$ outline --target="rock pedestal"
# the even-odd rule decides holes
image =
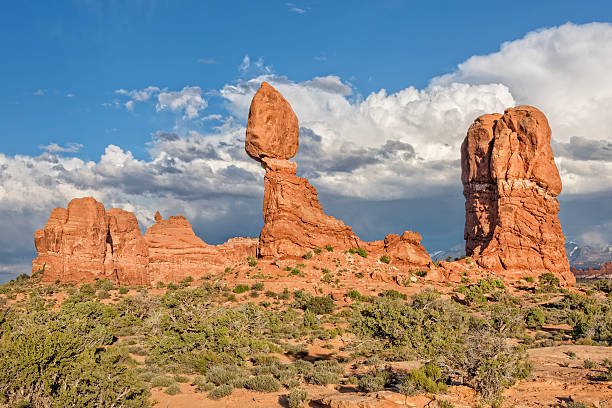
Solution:
[[[556,197],[561,191],[561,181],[554,159],[550,143],[551,131],[546,117],[537,109],[528,105],[507,109],[503,115],[493,114],[480,116],[470,128],[461,148],[462,180],[466,202],[466,222],[465,227],[466,255],[475,259],[476,263],[484,268],[514,279],[529,275],[536,276],[545,272],[551,272],[559,276],[567,285],[576,282],[570,271],[564,247],[565,241],[558,218],[559,205]]]
[[[307,179],[296,176],[297,164],[288,160],[296,154],[299,144],[299,128],[297,119],[290,105],[277,90],[264,81],[251,102],[247,126],[245,148],[248,155],[261,163],[266,172],[264,179],[265,187],[263,207],[264,226],[260,234],[259,247],[259,256],[268,258],[299,257],[312,250],[330,245],[339,250],[361,247],[373,252],[378,256],[388,253],[398,261],[421,266],[428,265],[431,260],[420,243],[420,235],[409,232],[395,239],[369,243],[361,241],[349,226],[331,216],[325,214],[317,198],[317,192]]]

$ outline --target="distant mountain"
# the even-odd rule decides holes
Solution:
[[[571,266],[581,270],[591,268],[596,269],[600,269],[605,263],[612,262],[612,244],[602,247],[589,246],[584,244],[580,244],[573,241],[568,241],[565,246],[568,259]],[[443,260],[459,258],[465,255],[465,247],[464,243],[458,243],[450,248],[434,251],[430,253],[431,260]]]
[[[587,268],[600,269],[606,262],[612,262],[612,245],[597,247],[580,244],[573,241],[568,241],[565,246],[567,255],[570,265],[578,269],[589,269]]]
[[[433,261],[444,261],[448,259],[453,260],[456,258],[460,258],[465,256],[465,243],[462,242],[455,245],[450,248],[446,249],[438,250],[434,251],[429,254]]]

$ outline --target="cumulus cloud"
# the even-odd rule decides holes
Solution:
[[[184,118],[193,119],[199,116],[200,111],[204,110],[207,106],[207,102],[201,96],[202,92],[201,88],[197,86],[186,86],[181,91],[167,92],[160,92],[157,97],[159,102],[156,106],[156,111],[166,110],[168,109],[172,111],[183,111],[184,113],[183,120]]]
[[[233,235],[256,235],[261,224],[262,167],[244,153],[244,128],[251,99],[264,79],[278,89],[292,105],[300,121],[300,149],[296,157],[299,175],[306,176],[320,192],[325,209],[344,219],[359,232],[366,231],[365,239],[379,238],[402,217],[403,227],[421,231],[426,246],[433,241],[454,243],[462,240],[463,210],[460,188],[460,145],[472,120],[484,113],[501,112],[507,107],[525,103],[537,106],[548,115],[553,131],[553,146],[564,185],[561,207],[571,235],[587,234],[589,227],[605,239],[612,239],[612,225],[609,221],[612,180],[611,129],[612,91],[612,26],[607,24],[569,25],[533,32],[518,40],[503,44],[498,52],[470,58],[450,74],[433,79],[424,90],[410,86],[392,94],[383,89],[362,97],[350,83],[336,76],[316,77],[300,83],[274,74],[261,58],[254,62],[246,54],[241,65],[241,78],[213,93],[222,99],[226,112],[201,117],[208,104],[202,97],[203,89],[190,85],[177,92],[152,86],[139,90],[116,90],[128,110],[136,103],[147,103],[190,119],[214,120],[220,123],[207,133],[193,123],[153,133],[147,147],[150,157],[140,160],[120,146],[110,144],[96,162],[58,154],[75,148],[50,143],[39,157],[0,155],[0,222],[18,222],[28,213],[28,222],[41,227],[53,206],[65,206],[72,197],[92,195],[109,206],[118,206],[134,212],[146,227],[158,208],[166,215],[181,213],[190,218],[205,240],[221,240]],[[443,211],[453,237],[447,237],[427,220]],[[31,248],[31,231],[19,238],[21,247]],[[594,196],[601,197],[591,209],[586,203]],[[0,248],[14,238],[1,235]]]
[[[569,23],[562,26],[533,31],[521,39],[502,44],[499,51],[488,55],[474,56],[459,65],[456,71],[431,80],[433,85],[446,85],[457,82],[473,84],[502,83],[508,87],[517,103],[534,105],[542,110],[548,117],[553,133],[553,142],[564,184],[564,192],[568,194],[578,194],[612,189],[612,156],[609,151],[612,134],[612,78],[609,74],[612,70],[612,24],[598,23],[579,25]]]

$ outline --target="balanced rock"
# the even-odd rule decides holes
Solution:
[[[264,158],[288,159],[293,157],[297,153],[299,142],[299,133],[298,120],[291,106],[279,92],[266,82],[263,82],[260,88],[253,98],[250,108],[247,125],[245,149],[250,158],[260,161]]]
[[[288,160],[296,154],[299,143],[298,121],[289,103],[271,86],[264,82],[251,103],[247,127],[245,149],[251,157],[261,162],[266,172],[264,179],[265,189],[263,206],[264,226],[261,231],[258,249],[260,256],[270,258],[299,257],[312,250],[330,245],[337,249],[362,248],[379,256],[388,252],[397,262],[413,265],[426,266],[432,261],[420,243],[420,235],[409,232],[388,241],[362,242],[348,225],[324,212],[319,202],[316,189],[304,178],[296,177],[297,164]]]
[[[554,159],[550,143],[551,130],[544,114],[534,107],[520,106],[507,109],[503,115],[495,114],[484,115],[476,119],[469,129],[461,148],[462,180],[466,202],[466,222],[465,227],[466,255],[475,258],[476,263],[486,269],[503,273],[507,278],[517,279],[526,275],[536,276],[545,272],[551,272],[559,276],[567,285],[576,282],[570,271],[564,247],[565,241],[558,218],[559,205],[556,197],[561,191],[561,181]]]

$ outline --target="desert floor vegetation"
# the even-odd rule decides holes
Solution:
[[[315,290],[272,287],[259,281],[231,282],[192,279],[157,288],[119,285],[104,280],[82,285],[41,285],[39,276],[23,276],[0,287],[0,407],[42,407],[67,406],[92,407],[152,407],[160,398],[178,398],[187,393],[201,396],[211,403],[243,393],[276,395],[279,406],[300,407],[328,392],[361,394],[391,392],[407,398],[423,395],[435,396],[440,406],[452,406],[453,388],[462,387],[472,390],[471,403],[501,407],[507,398],[506,390],[528,380],[534,371],[530,350],[566,350],[558,353],[560,370],[573,368],[584,372],[585,378],[606,388],[612,378],[612,358],[587,357],[580,347],[612,345],[612,300],[609,283],[599,281],[567,291],[548,275],[511,285],[492,277],[454,287],[423,285],[419,287],[369,290],[342,287],[342,296],[327,294]],[[309,266],[302,264],[296,269],[307,270]],[[301,278],[288,274],[288,281]]]

